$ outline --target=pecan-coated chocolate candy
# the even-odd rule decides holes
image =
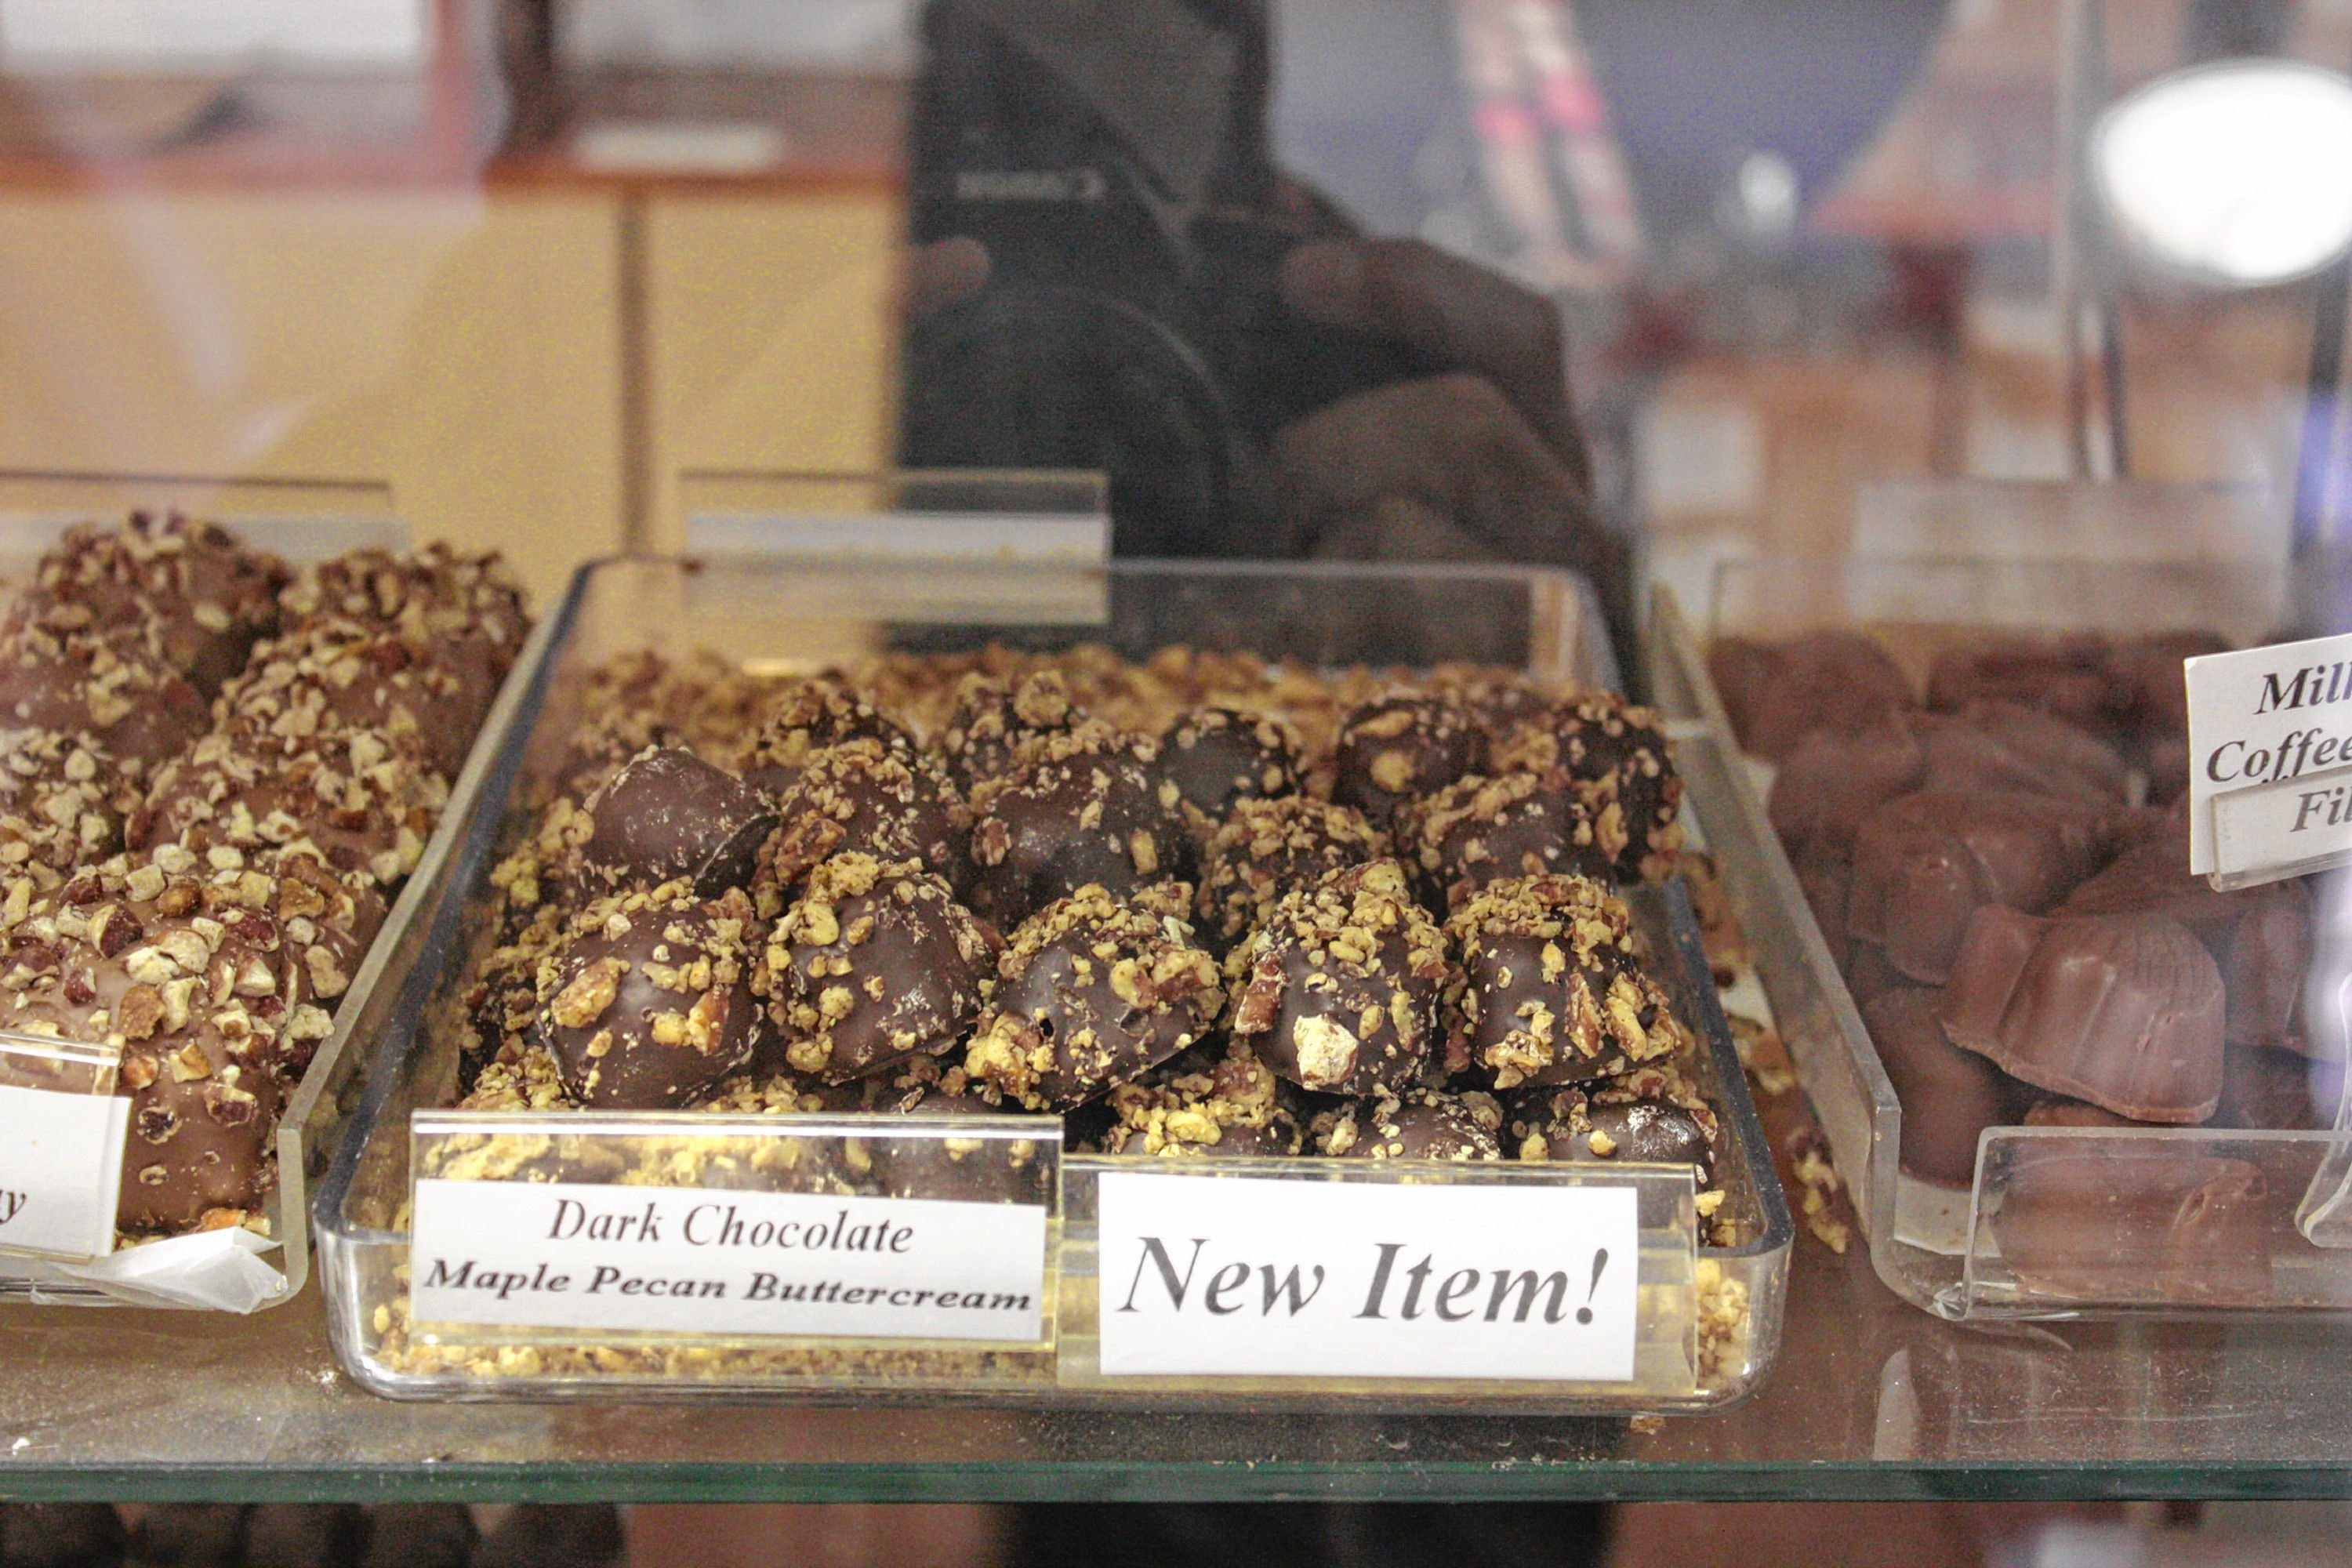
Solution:
[[[1493,1072],[1496,1087],[1586,1081],[1623,1072],[1629,1066],[1671,1054],[1681,1039],[1664,992],[1643,967],[1625,905],[1592,878],[1540,876],[1499,881],[1467,900],[1449,921],[1461,965],[1455,991],[1471,1055]]]
[[[1092,884],[1050,905],[1013,931],[999,963],[995,988],[966,1057],[968,1074],[1025,1110],[1067,1110],[1181,1052],[1203,1036],[1223,1008],[1223,991],[1214,959],[1196,945],[1184,915],[1191,890],[1182,883],[1164,883],[1122,900]]]
[[[983,912],[1007,926],[1090,883],[1124,897],[1162,880],[1190,876],[1191,841],[1177,813],[1175,786],[1156,774],[1157,745],[1091,721],[1074,730],[1040,738],[1015,771],[976,790],[971,848],[979,901]]]
[[[585,884],[602,892],[654,888],[683,878],[701,898],[717,898],[725,889],[749,887],[760,848],[778,824],[778,815],[764,796],[747,784],[682,748],[653,748],[630,760],[584,806],[592,824],[578,853]]]
[[[1223,822],[1236,800],[1291,795],[1299,792],[1302,743],[1296,729],[1279,717],[1209,705],[1180,715],[1161,737],[1160,766],[1175,785],[1189,818],[1199,831],[1206,833]]]
[[[244,665],[257,640],[274,632],[279,620],[276,595],[286,576],[282,562],[247,548],[220,526],[172,512],[133,512],[121,527],[71,526],[42,559],[33,585],[13,610],[10,618],[37,624],[56,635],[134,633],[167,664],[208,698]]]
[[[1659,880],[1670,873],[1683,844],[1678,808],[1684,789],[1658,715],[1604,690],[1568,698],[1496,749],[1496,769],[1563,773],[1580,785],[1598,848],[1611,858],[1619,881]]]
[[[563,937],[538,964],[536,1040],[552,1057],[566,1091],[583,1105],[618,1110],[661,1110],[690,1104],[751,1059],[757,1004],[749,982],[761,936],[748,896],[738,889],[705,901],[684,881],[595,900],[573,919]]]
[[[403,749],[419,752],[446,781],[459,774],[496,692],[498,680],[486,640],[452,637],[428,640],[349,620],[320,620],[258,649],[253,662],[224,689],[219,717],[222,728],[247,728],[273,738],[289,741],[353,730],[370,731]]]
[[[964,1039],[982,1006],[997,946],[985,928],[957,900],[947,880],[914,861],[886,862],[863,853],[845,853],[817,866],[775,927],[754,984],[783,1043],[783,1056],[793,1068],[835,1083],[872,1073],[914,1055],[944,1052]]]
[[[362,874],[385,889],[412,873],[447,796],[447,783],[417,755],[402,752],[371,731],[350,731],[286,739],[226,730],[210,734],[157,774],[147,799],[126,827],[125,841],[137,852],[173,840],[254,850],[310,846],[339,871]]]
[[[123,818],[138,803],[137,792],[121,778],[111,759],[94,742],[48,731],[0,731],[0,879],[29,869],[51,878],[70,872],[76,866],[104,859],[119,848]]]
[[[1294,1101],[1300,1098],[1244,1047],[1235,1046],[1221,1057],[1210,1058],[1203,1049],[1187,1053],[1139,1079],[1114,1088],[1104,1101],[1113,1118],[1097,1141],[1101,1152],[1175,1157],[1190,1155],[1286,1157],[1301,1153],[1304,1134]]]
[[[782,796],[794,785],[816,753],[845,742],[865,742],[884,753],[910,761],[918,748],[901,726],[834,675],[820,675],[792,680],[768,697],[756,730],[733,762],[734,769],[751,786],[772,796]]]
[[[1498,1161],[1506,1157],[1498,1134],[1503,1121],[1501,1109],[1492,1095],[1474,1090],[1462,1093],[1412,1087],[1397,1095],[1380,1095],[1320,1115],[1314,1123],[1318,1147],[1332,1156],[1378,1160],[1431,1160],[1454,1163]]]
[[[1390,855],[1390,840],[1354,808],[1301,795],[1278,798],[1238,800],[1203,848],[1201,883],[1196,903],[1203,935],[1222,950],[1247,936],[1288,890],[1315,883],[1327,873]]]
[[[1486,768],[1489,748],[1486,730],[1457,695],[1437,692],[1394,692],[1359,706],[1340,724],[1334,753],[1333,800],[1357,808],[1376,826],[1385,827],[1404,804]]]
[[[1615,858],[1599,845],[1583,788],[1561,772],[1513,772],[1496,776],[1472,775],[1407,806],[1397,817],[1399,835],[1410,845],[1415,871],[1426,899],[1433,908],[1444,910],[1500,879],[1562,871],[1605,878],[1614,876]]]
[[[1406,1086],[1441,1044],[1436,1005],[1449,972],[1441,932],[1412,899],[1402,866],[1386,858],[1343,869],[1283,897],[1247,944],[1235,949],[1227,964],[1234,996],[1230,1028],[1283,1078],[1309,1090],[1357,1096]]]
[[[27,623],[0,634],[0,737],[20,731],[42,730],[88,738],[107,750],[129,777],[143,780],[166,761],[184,752],[210,725],[205,699],[133,633],[125,636],[117,628],[58,635]]]
[[[817,864],[841,852],[861,852],[886,861],[915,859],[961,887],[966,879],[971,816],[942,773],[925,756],[889,751],[883,742],[868,739],[844,742],[809,753],[796,780],[775,797],[779,828],[760,853],[757,877],[761,886],[785,889],[797,886]]]
[[[502,678],[530,631],[520,586],[498,552],[468,556],[437,541],[412,552],[359,550],[303,567],[278,597],[289,630],[316,619],[333,617],[392,626],[422,637],[483,637],[499,650],[498,674]]]
[[[1509,1099],[1506,1117],[1517,1158],[1528,1161],[1685,1163],[1697,1167],[1700,1188],[1712,1186],[1714,1161],[1709,1117],[1702,1121],[1702,1110],[1679,1105],[1664,1097],[1647,1095],[1621,1100],[1600,1100],[1579,1087],[1557,1086],[1521,1091]]]
[[[1043,670],[1011,678],[982,673],[968,674],[958,683],[950,712],[936,739],[950,776],[966,792],[1013,772],[1045,737],[1072,731],[1083,719],[1060,672]]]

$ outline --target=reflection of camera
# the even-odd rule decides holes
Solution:
[[[926,61],[913,121],[912,239],[918,246],[961,235],[990,253],[990,284],[979,297],[913,324],[908,343],[901,459],[909,468],[1082,468],[1108,473],[1116,545],[1121,554],[1273,554],[1265,444],[1282,425],[1335,398],[1415,373],[1403,353],[1377,340],[1303,322],[1282,307],[1274,273],[1282,255],[1307,234],[1276,216],[1264,133],[1268,47],[1262,0],[1136,0],[1116,6],[1066,0],[932,0],[924,12]]]

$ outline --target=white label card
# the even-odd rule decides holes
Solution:
[[[1639,1231],[1633,1188],[1373,1184],[1104,1173],[1098,1184],[1100,1358],[1103,1373],[1544,1380],[1624,1382],[1634,1378]]]
[[[2352,634],[2196,658],[2185,661],[2190,757],[2190,870],[2197,875],[2235,877],[2347,857],[2352,849],[2333,791],[2344,782],[2311,777],[2352,766]],[[2221,796],[2257,789],[2266,792],[2250,812],[2239,806],[2227,847],[2216,832],[2216,802]]]
[[[1045,1331],[1046,1209],[1041,1205],[676,1188],[424,1179],[415,1184],[412,1257],[413,1316],[420,1322],[664,1331],[720,1335],[912,1338],[1035,1343]]]
[[[131,1101],[120,1097],[0,1087],[0,1248],[78,1259],[102,1258],[111,1253]]]

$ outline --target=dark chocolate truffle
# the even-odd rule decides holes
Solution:
[[[734,770],[751,786],[772,796],[782,795],[798,781],[814,753],[844,742],[862,741],[902,760],[911,760],[917,747],[902,727],[834,676],[818,676],[794,680],[770,697],[757,729],[734,762]]]
[[[2108,813],[2101,806],[2044,795],[1923,791],[1884,805],[1863,823],[1856,835],[1846,920],[1853,936],[1882,944],[1888,960],[1903,973],[1930,984],[1944,982],[1970,914],[1980,906],[1996,905],[2037,913],[2046,910],[2093,869],[2108,848]]]
[[[792,1068],[835,1083],[871,1073],[915,1054],[944,1052],[963,1040],[982,1005],[996,950],[989,933],[956,899],[947,880],[913,861],[886,863],[866,854],[845,852],[811,871],[801,895],[777,923],[756,981]]]
[[[1327,873],[1390,855],[1389,839],[1354,808],[1301,795],[1235,801],[1230,816],[1210,838],[1204,849],[1197,905],[1204,935],[1222,949],[1247,936],[1287,890],[1314,883]]]
[[[691,1103],[751,1059],[756,1002],[748,984],[761,934],[748,897],[738,889],[705,901],[683,881],[597,900],[574,918],[562,939],[538,964],[536,1041],[552,1056],[566,1090],[583,1105],[616,1110],[663,1110]]]
[[[1360,705],[1343,719],[1334,743],[1331,798],[1359,809],[1376,826],[1387,828],[1399,809],[1408,803],[1472,773],[1487,771],[1491,748],[1485,729],[1456,695],[1443,690],[1431,692],[1396,691]]]
[[[967,1072],[1022,1108],[1065,1110],[1087,1101],[1191,1046],[1214,1024],[1224,1000],[1216,963],[1195,943],[1183,918],[1191,889],[1179,883],[1160,885],[1123,901],[1091,885],[1049,906],[1014,930],[999,962],[996,986],[966,1057]]]
[[[814,866],[835,854],[856,851],[887,861],[917,859],[961,889],[969,879],[967,855],[971,816],[942,773],[925,757],[893,752],[877,741],[855,739],[809,752],[797,779],[775,797],[779,827],[759,855],[760,885],[785,889],[797,886]]]
[[[1658,880],[1670,874],[1683,844],[1678,808],[1684,789],[1658,715],[1603,690],[1567,698],[1496,749],[1496,769],[1564,774],[1578,784],[1598,851],[1610,858],[1620,881]]]
[[[1085,717],[1073,701],[1067,685],[1059,672],[1042,670],[1012,679],[975,673],[959,682],[950,712],[936,739],[951,779],[964,791],[1012,773],[1045,736],[1066,732]]]
[[[749,887],[759,849],[777,826],[778,813],[756,789],[682,748],[649,749],[625,765],[585,805],[591,826],[579,852],[583,882],[601,892],[647,889],[683,878],[699,898],[714,899],[727,889]]]
[[[1303,1150],[1303,1134],[1290,1093],[1274,1073],[1245,1049],[1236,1047],[1212,1061],[1196,1050],[1140,1080],[1113,1088],[1106,1101],[1114,1118],[1098,1140],[1101,1152],[1178,1156],[1295,1157]]]
[[[1234,950],[1227,967],[1234,989],[1231,1033],[1252,1043],[1272,1070],[1306,1089],[1359,1096],[1404,1088],[1442,1044],[1436,1007],[1449,971],[1441,932],[1412,898],[1402,866],[1384,858],[1340,870],[1284,896],[1247,943]]]
[[[1008,925],[1091,882],[1122,897],[1165,879],[1188,878],[1191,841],[1176,811],[1175,786],[1156,775],[1157,745],[1093,722],[1041,739],[1013,773],[983,784],[975,794],[971,850],[982,911]]]
[[[1682,1041],[1665,994],[1643,967],[1626,907],[1598,880],[1578,876],[1541,876],[1497,881],[1463,903],[1448,923],[1460,961],[1455,994],[1471,1057],[1493,1072],[1496,1086],[1584,1081],[1621,1073],[1632,1065],[1672,1054]]]
[[[1168,729],[1160,742],[1160,768],[1175,786],[1195,830],[1207,834],[1226,820],[1235,801],[1291,795],[1299,793],[1302,742],[1295,728],[1279,717],[1222,707],[1201,707],[1181,715]]]
[[[2139,1121],[2194,1123],[2209,1119],[2217,1108],[2222,1079],[2224,999],[2221,975],[2205,948],[2179,922],[2159,916],[2126,915],[2042,919],[1989,905],[1971,918],[1944,998],[1943,1023],[1952,1042],[1985,1056],[2015,1078]]]
[[[1433,909],[1444,910],[1501,879],[1565,871],[1611,879],[1615,874],[1615,858],[1599,846],[1583,792],[1565,773],[1553,770],[1546,773],[1515,772],[1494,777],[1474,774],[1406,806],[1396,818],[1398,835],[1409,845],[1424,898]]]
[[[1335,1157],[1379,1160],[1430,1160],[1452,1163],[1499,1161],[1505,1157],[1499,1138],[1502,1112],[1493,1096],[1475,1090],[1461,1093],[1412,1087],[1399,1096],[1383,1095],[1359,1101],[1316,1118],[1315,1133],[1318,1148]]]
[[[1776,761],[1787,755],[1806,735],[1820,729],[1849,733],[1864,730],[1913,704],[1911,687],[1890,656],[1866,635],[1825,629],[1774,643],[1723,637],[1709,650],[1709,666],[1738,738],[1745,750]]]

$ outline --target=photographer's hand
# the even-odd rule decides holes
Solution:
[[[1333,240],[1303,245],[1285,258],[1279,280],[1290,308],[1317,321],[1391,337],[1451,370],[1343,399],[1294,423],[1276,437],[1277,500],[1286,521],[1308,554],[1359,559],[1488,559],[1566,565],[1587,572],[1608,595],[1622,574],[1624,548],[1591,517],[1583,452],[1570,407],[1559,317],[1549,302],[1490,272],[1415,241]]]

